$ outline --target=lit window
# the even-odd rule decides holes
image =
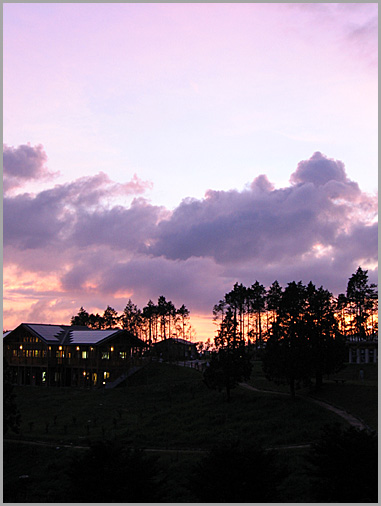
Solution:
[[[108,371],[104,371],[104,380],[108,379],[110,377],[110,373]]]
[[[87,351],[82,351],[82,359],[86,359],[88,358],[88,354]]]
[[[110,356],[109,352],[104,352],[106,351],[102,352],[102,357],[100,358],[105,359],[109,359],[110,357]]]

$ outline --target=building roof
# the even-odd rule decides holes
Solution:
[[[22,323],[15,330],[3,334],[3,339],[16,331],[24,329],[29,331],[34,335],[48,344],[65,345],[97,345],[104,341],[111,339],[119,334],[128,337],[130,342],[134,346],[143,346],[146,344],[126,330],[117,328],[117,329],[98,330],[90,329],[85,326],[53,325],[47,324],[36,324]]]
[[[192,342],[184,339],[178,338],[167,338],[169,339],[161,340],[154,344],[157,345],[164,343],[171,343],[187,345],[191,346],[195,346],[195,343]]]

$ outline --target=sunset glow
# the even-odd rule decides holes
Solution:
[[[3,329],[12,329],[22,322],[68,324],[82,305],[88,312],[102,313],[108,304],[121,314],[129,299],[140,308],[163,295],[178,308],[183,304],[190,310],[194,341],[213,339],[216,328],[212,319],[212,308],[236,282],[251,285],[257,280],[267,287],[276,279],[284,286],[291,281],[315,282],[336,294],[345,292],[348,279],[360,264],[368,272],[370,282],[378,282],[378,212],[377,191],[378,163],[377,107],[378,103],[377,4],[346,3],[280,4],[157,4],[5,3],[4,8],[4,302]]]

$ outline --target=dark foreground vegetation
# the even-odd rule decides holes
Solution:
[[[207,388],[199,372],[179,366],[153,362],[129,379],[128,385],[112,390],[87,390],[22,387],[14,387],[15,400],[21,416],[19,434],[8,431],[4,445],[4,502],[291,502],[345,501],[349,489],[356,487],[356,502],[377,502],[377,443],[374,435],[351,430],[344,420],[299,396],[293,401],[290,396],[274,395],[236,388],[229,403],[225,402],[226,392],[216,392]],[[373,377],[367,385],[359,383],[353,386],[376,389],[376,372],[365,369],[365,378]],[[325,391],[329,394],[329,386],[352,387],[349,380],[342,386],[326,380]],[[263,388],[273,385],[263,376],[257,375]],[[344,485],[344,476],[358,476]],[[259,370],[256,362],[253,368],[254,373]],[[352,451],[357,458],[348,459]],[[322,490],[330,494],[322,498]]]

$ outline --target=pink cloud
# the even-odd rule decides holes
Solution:
[[[66,306],[68,314],[76,306],[102,307],[111,304],[124,305],[119,294],[128,293],[140,307],[163,294],[179,305],[183,304],[199,314],[211,314],[212,307],[236,281],[251,284],[257,279],[267,286],[277,279],[284,284],[294,279],[323,285],[334,292],[345,291],[347,279],[361,263],[370,270],[372,281],[377,272],[377,201],[375,197],[362,192],[357,184],[348,178],[343,163],[316,152],[309,159],[301,161],[290,178],[291,184],[277,190],[265,175],[258,176],[243,190],[217,191],[209,190],[203,199],[187,198],[171,212],[163,207],[154,206],[140,195],[124,206],[111,204],[115,195],[137,194],[150,185],[135,176],[126,184],[116,183],[103,173],[62,184],[35,194],[6,195],[4,199],[4,267],[17,266],[18,278],[35,273],[39,280],[55,275],[54,288],[40,286],[34,290],[30,284],[12,290],[12,281],[7,279],[5,295],[40,300],[29,315],[63,313]]]
[[[23,186],[26,182],[34,180],[48,180],[58,175],[58,173],[49,171],[46,165],[47,160],[47,156],[42,145],[38,145],[33,147],[29,144],[21,145],[16,148],[12,146],[3,145],[3,178],[4,192],[8,192],[9,190]]]

